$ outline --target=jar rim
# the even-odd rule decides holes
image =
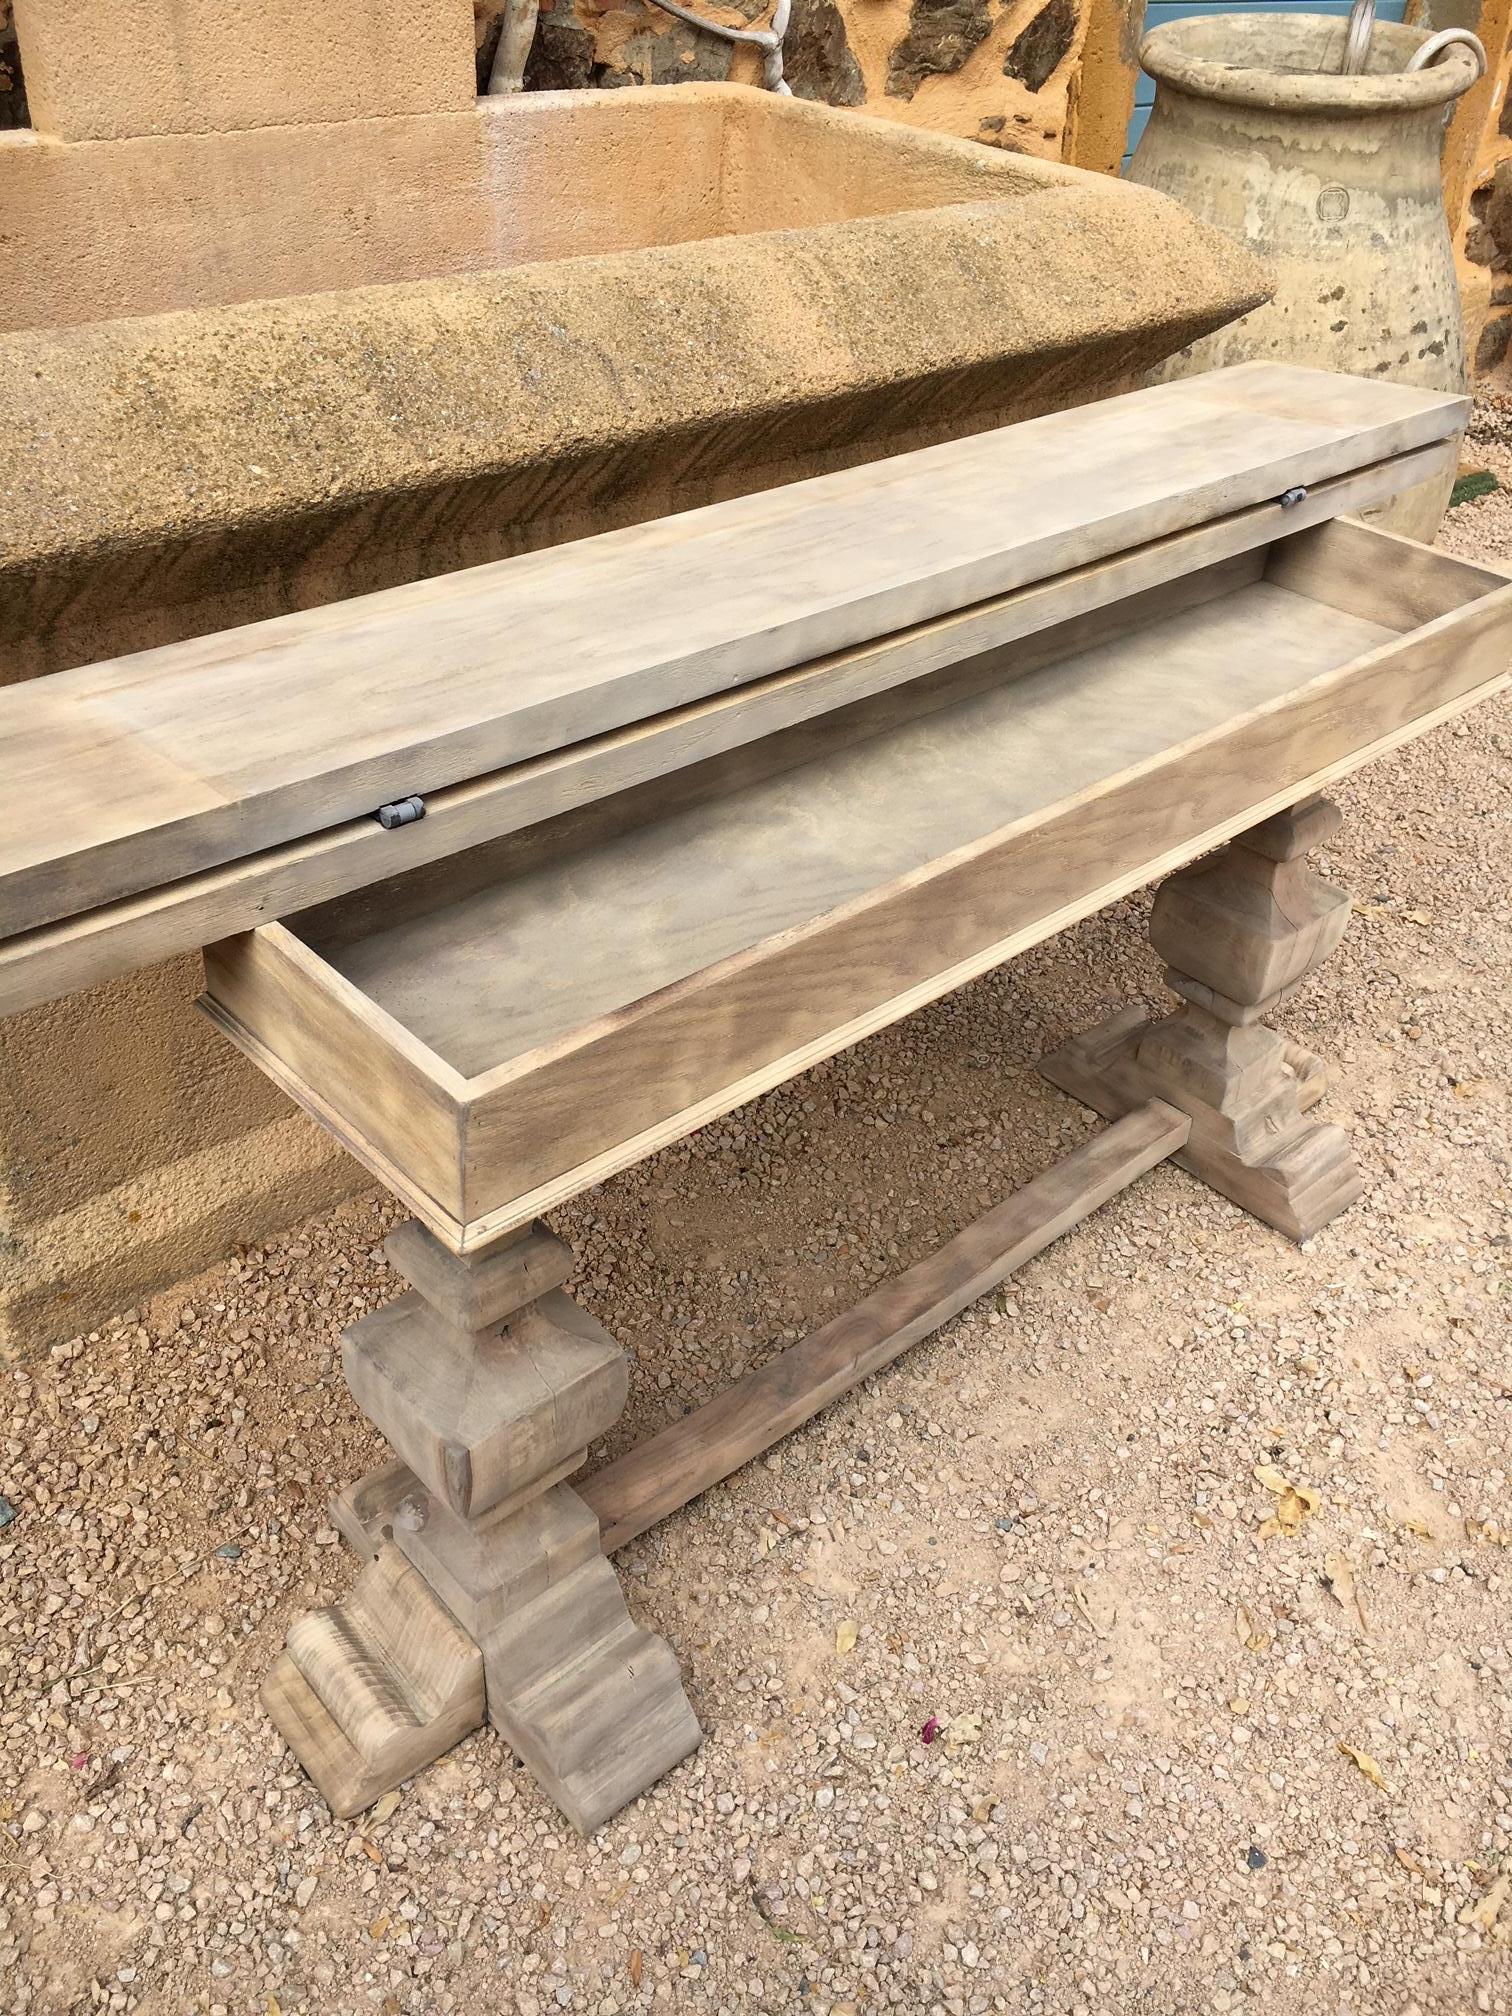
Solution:
[[[1473,53],[1463,45],[1448,49],[1441,60],[1413,73],[1404,66],[1415,50],[1430,39],[1431,30],[1390,23],[1376,23],[1370,53],[1393,66],[1347,75],[1340,72],[1346,22],[1323,15],[1253,13],[1195,16],[1162,24],[1145,35],[1138,54],[1141,66],[1161,85],[1216,101],[1280,111],[1315,111],[1343,117],[1434,109],[1452,102],[1477,82],[1479,72]],[[1316,68],[1281,67],[1279,51],[1299,40],[1315,45]],[[1269,43],[1279,54],[1275,66],[1244,58],[1262,55]],[[1234,54],[1218,55],[1226,45]]]

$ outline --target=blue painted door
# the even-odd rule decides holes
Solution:
[[[1148,0],[1145,23],[1146,32],[1168,21],[1192,16],[1273,11],[1347,17],[1352,0]],[[1154,81],[1141,70],[1137,76],[1134,108],[1127,132],[1123,169],[1127,170],[1129,159],[1149,117],[1155,91]],[[1377,0],[1376,18],[1390,22],[1402,22],[1405,12],[1405,0]]]

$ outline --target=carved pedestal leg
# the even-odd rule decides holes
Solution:
[[[458,1259],[412,1221],[387,1241],[389,1258],[415,1290],[353,1326],[343,1337],[343,1364],[352,1393],[400,1457],[342,1493],[333,1513],[349,1540],[377,1557],[356,1588],[385,1563],[397,1559],[480,1660],[482,1676],[473,1724],[486,1714],[574,1824],[588,1832],[696,1748],[701,1736],[670,1648],[630,1619],[614,1572],[602,1555],[597,1518],[562,1479],[582,1465],[588,1444],[619,1417],[627,1393],[625,1355],[596,1321],[559,1291],[572,1263],[569,1250],[538,1225],[479,1258]],[[308,1748],[269,1699],[280,1726],[305,1762]],[[333,1615],[345,1619],[356,1592]]]
[[[1044,1077],[1113,1119],[1155,1096],[1191,1115],[1192,1136],[1175,1159],[1236,1202],[1296,1240],[1305,1240],[1355,1200],[1362,1188],[1343,1129],[1303,1117],[1322,1094],[1325,1074],[1319,1061],[1261,1024],[1284,996],[1337,946],[1349,913],[1348,896],[1306,867],[1302,855],[1337,830],[1340,815],[1329,801],[1317,797],[1238,836],[1220,855],[1171,877],[1157,893],[1151,924],[1152,942],[1168,963],[1167,981],[1184,1006],[1158,1022],[1130,1010],[1041,1061]]]

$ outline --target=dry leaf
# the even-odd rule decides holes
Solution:
[[[375,1943],[380,1942],[387,1933],[391,1921],[388,1913],[380,1915],[371,1922],[368,1928],[368,1937]]]
[[[1512,1889],[1512,1875],[1503,1873],[1481,1898],[1460,1912],[1458,1922],[1462,1925],[1475,1927],[1483,1932],[1490,1932]]]
[[[1368,1637],[1371,1631],[1348,1556],[1342,1553],[1330,1553],[1325,1560],[1325,1572],[1330,1592],[1346,1611],[1352,1611],[1358,1620],[1362,1632]]]
[[[946,1730],[947,1749],[980,1742],[982,1733],[981,1716],[974,1712],[968,1712],[952,1718]]]
[[[389,1790],[377,1801],[370,1813],[370,1823],[376,1826],[386,1823],[397,1810],[401,1802],[401,1793],[396,1790]]]
[[[1256,1624],[1247,1606],[1240,1604],[1236,1610],[1235,1627],[1240,1644],[1247,1650],[1258,1653],[1268,1649],[1271,1643],[1271,1635]]]
[[[765,1525],[760,1531],[758,1538],[758,1545],[759,1553],[764,1556],[773,1550],[777,1543],[778,1535],[774,1528]]]
[[[374,1864],[382,1866],[384,1859],[380,1850],[370,1841],[364,1838],[361,1842],[361,1849]]]
[[[641,1982],[643,1967],[643,1956],[640,1949],[632,1949],[629,1956],[628,1967],[629,1976],[632,1986],[638,1988]]]
[[[1414,909],[1403,913],[1406,920],[1424,926],[1429,925],[1432,920],[1429,914],[1418,909]]]
[[[1435,1537],[1433,1530],[1423,1519],[1410,1515],[1403,1518],[1400,1522],[1403,1529],[1425,1540],[1432,1541]]]
[[[1266,1538],[1294,1534],[1321,1504],[1321,1495],[1311,1486],[1293,1483],[1271,1465],[1256,1465],[1253,1472],[1256,1481],[1275,1496],[1277,1502],[1274,1515],[1263,1521],[1259,1529],[1259,1537]]]
[[[1373,1784],[1384,1791],[1388,1788],[1379,1764],[1367,1753],[1341,1740],[1338,1744],[1339,1751],[1353,1762],[1363,1775]]]
[[[1482,1078],[1456,1081],[1453,1088],[1455,1096],[1462,1100],[1474,1099],[1487,1088],[1488,1081]]]
[[[1411,1873],[1421,1878],[1426,1878],[1426,1872],[1420,1863],[1415,1860],[1408,1851],[1399,1846],[1395,1846],[1393,1852],[1399,1864]]]
[[[281,2005],[275,1995],[268,1993],[266,2007],[266,2016],[282,2016],[282,2010]]]
[[[1283,1532],[1292,1533],[1299,1530],[1304,1521],[1316,1511],[1321,1503],[1321,1494],[1307,1485],[1294,1485],[1278,1500],[1276,1517]]]
[[[858,1640],[859,1630],[857,1622],[852,1619],[845,1619],[838,1626],[835,1638],[835,1648],[837,1655],[844,1657],[853,1650]]]

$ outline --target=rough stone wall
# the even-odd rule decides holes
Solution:
[[[1086,0],[794,0],[784,49],[786,76],[795,94],[1048,158],[1061,156],[1073,78],[1085,30]],[[617,87],[692,80],[757,79],[758,58],[665,13],[645,0],[543,0],[537,34],[526,76],[527,89]],[[480,85],[486,79],[498,33],[503,0],[474,0]],[[731,26],[764,25],[771,15],[765,0],[712,4],[697,9]]]

